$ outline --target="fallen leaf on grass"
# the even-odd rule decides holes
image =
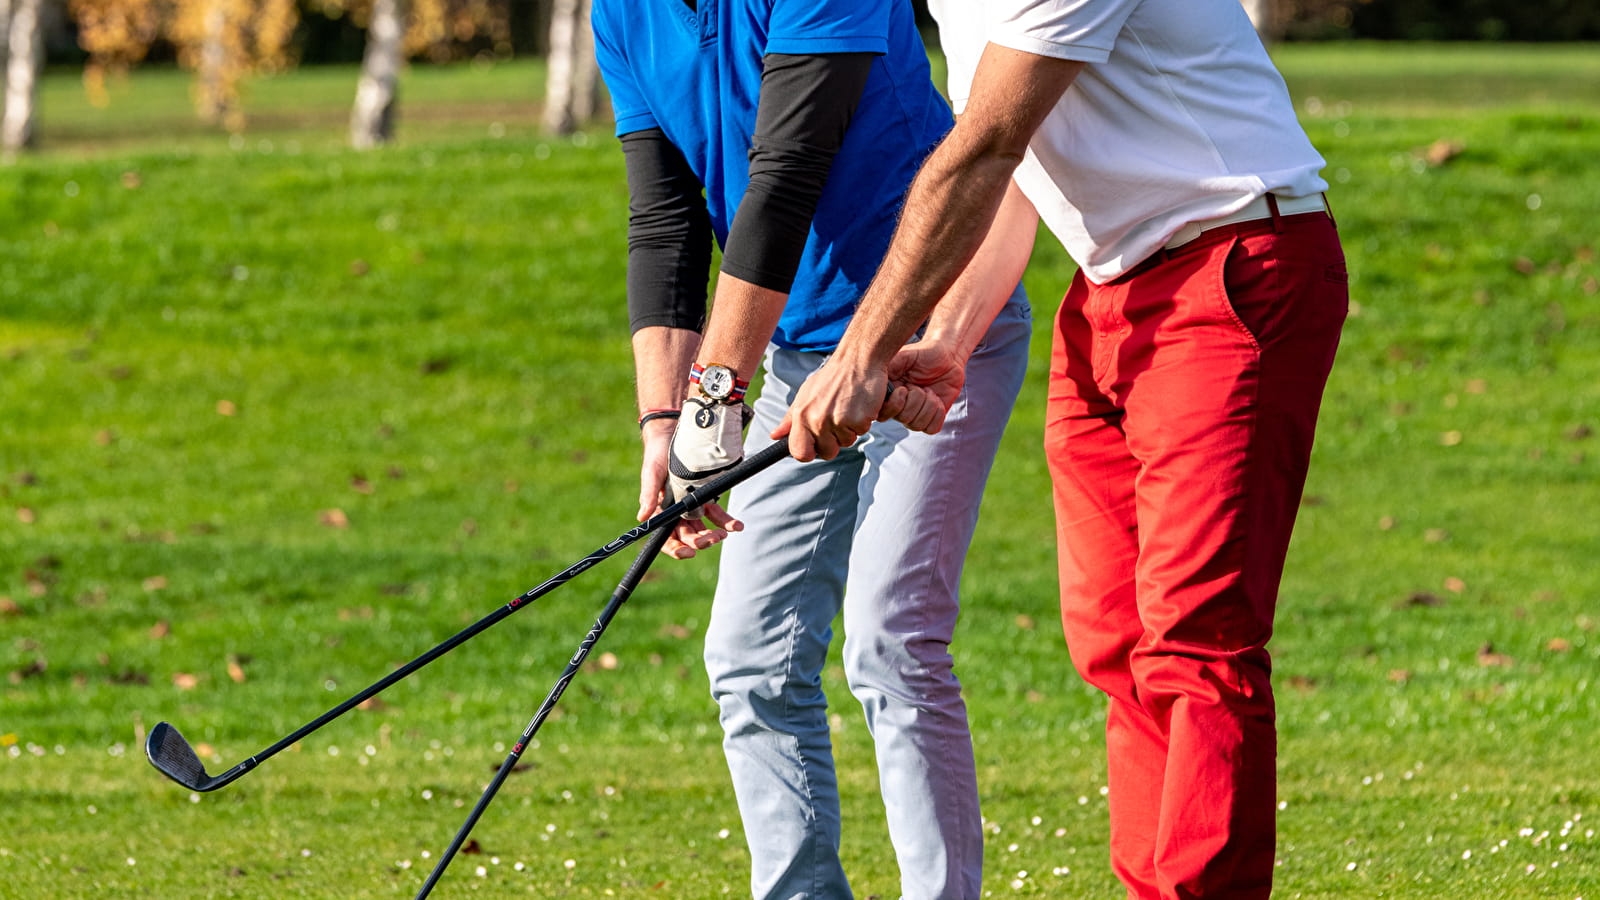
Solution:
[[[380,711],[388,708],[388,704],[377,697],[370,697],[358,704],[356,708],[365,711]]]
[[[1587,439],[1593,435],[1593,429],[1589,426],[1585,424],[1580,424],[1572,427],[1564,432],[1564,437],[1569,440],[1575,441]]]
[[[466,855],[483,854],[483,850],[477,839],[470,839],[461,849],[459,852]]]
[[[1317,687],[1317,683],[1315,679],[1308,676],[1300,675],[1291,675],[1285,681],[1290,687],[1303,694],[1308,694],[1314,692]]]
[[[236,404],[229,400],[224,399],[218,401],[215,407],[217,414],[226,417],[231,417],[236,415],[238,410]]]
[[[1547,642],[1545,649],[1550,652],[1561,653],[1569,652],[1572,648],[1571,642],[1563,638],[1554,638]]]
[[[9,617],[23,615],[23,610],[10,596],[0,596],[0,616],[4,616]]]
[[[1462,579],[1455,577],[1447,577],[1444,581],[1444,587],[1451,592],[1459,594],[1463,592],[1466,586]]]
[[[19,522],[23,524],[33,524],[36,520],[36,515],[33,509],[26,507],[18,507],[16,511],[16,517]]]
[[[158,622],[149,629],[149,637],[153,640],[160,640],[166,638],[170,633],[170,626],[167,621],[163,620]]]
[[[1446,604],[1444,599],[1430,592],[1419,591],[1413,593],[1400,605],[1415,607],[1437,607]]]
[[[1495,651],[1492,643],[1485,643],[1477,652],[1476,658],[1478,666],[1489,667],[1511,667],[1515,662],[1510,656]]]
[[[1428,146],[1423,152],[1423,158],[1430,166],[1435,167],[1443,166],[1461,154],[1466,149],[1464,143],[1454,140],[1440,139]]]
[[[164,589],[168,587],[168,580],[163,574],[144,578],[142,585],[143,589],[148,592],[152,592]]]
[[[198,686],[199,682],[199,677],[191,673],[174,673],[172,677],[172,682],[179,690],[184,691],[192,690]]]
[[[352,490],[365,495],[369,495],[373,493],[374,489],[372,484],[363,476],[359,474],[354,474],[350,480],[350,486]]]
[[[350,523],[347,516],[343,510],[338,507],[319,511],[318,518],[319,523],[325,526],[341,529],[347,529]]]
[[[246,676],[241,659],[235,655],[229,655],[227,659],[226,670],[230,679],[236,683],[242,683],[246,680]]]
[[[1025,614],[1018,614],[1015,618],[1015,624],[1019,629],[1032,631],[1035,627],[1035,621],[1029,616]]]
[[[1407,669],[1392,669],[1387,674],[1387,678],[1390,682],[1403,684],[1409,681],[1411,674]]]
[[[27,679],[44,673],[48,667],[47,661],[43,657],[38,657],[25,666],[9,673],[9,679],[12,684],[20,684]]]
[[[599,665],[602,670],[616,670],[619,666],[619,661],[615,654],[610,652],[604,652],[599,659]]]

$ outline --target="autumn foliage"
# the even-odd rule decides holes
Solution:
[[[246,123],[240,100],[240,86],[252,76],[280,71],[298,62],[294,40],[302,10],[297,0],[67,0],[67,11],[77,25],[79,43],[89,57],[84,71],[84,85],[94,103],[107,104],[106,79],[139,64],[158,41],[173,46],[180,64],[196,73],[194,94],[197,112],[204,120],[236,132]],[[510,54],[510,14],[507,0],[412,0],[408,4],[404,51],[408,57],[444,61],[459,57],[468,44],[490,44],[498,54]],[[364,29],[371,12],[372,0],[310,0],[306,8],[331,18],[346,17]]]

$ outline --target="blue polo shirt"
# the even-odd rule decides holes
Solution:
[[[680,150],[704,187],[706,202],[717,241],[722,246],[748,183],[748,154],[755,125],[764,54],[876,53],[864,92],[820,198],[788,302],[773,339],[781,347],[812,352],[833,350],[887,249],[906,189],[923,159],[953,123],[949,109],[932,84],[925,51],[909,0],[700,0],[693,10],[682,0],[594,0],[593,19],[598,61],[613,103],[617,136],[658,126]]]

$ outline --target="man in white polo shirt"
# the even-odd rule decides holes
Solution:
[[[914,181],[889,253],[833,357],[802,389],[780,429],[798,458],[831,457],[882,416],[936,431],[963,380],[963,345],[937,337],[902,346],[938,304],[993,222],[1015,211],[1014,180],[1080,267],[1057,315],[1046,426],[1057,519],[1064,627],[1075,668],[1107,695],[1112,865],[1133,898],[1266,898],[1274,864],[1276,733],[1267,649],[1280,575],[1309,460],[1317,412],[1348,305],[1347,272],[1319,173],[1324,164],[1297,123],[1287,91],[1236,0],[934,0],[960,119]]]

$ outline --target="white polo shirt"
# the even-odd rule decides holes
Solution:
[[[948,62],[950,99],[960,113],[986,42],[1034,54],[1088,63],[1035,134],[1014,178],[1090,281],[1104,284],[1156,252],[1184,224],[1234,213],[1265,192],[1304,197],[1327,189],[1319,173],[1325,164],[1298,123],[1287,89],[1237,0],[930,0]]]

